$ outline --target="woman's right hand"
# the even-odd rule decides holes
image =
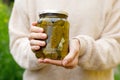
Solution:
[[[45,38],[46,40],[47,36],[44,32],[43,34],[44,30],[45,29],[38,27],[37,26],[37,22],[33,22],[31,27],[30,28],[30,33],[29,37],[31,48],[33,51],[39,50],[41,46],[45,46],[46,44],[44,40]]]

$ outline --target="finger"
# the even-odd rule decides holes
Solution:
[[[68,53],[68,54],[63,60],[63,65],[66,66],[73,61],[75,57],[77,54],[76,52],[72,52]]]
[[[64,67],[69,67],[74,65],[73,60],[74,62],[75,57],[74,59],[74,56],[71,56],[70,54],[66,56],[63,60],[63,62],[62,62]]]
[[[39,58],[38,61],[38,63],[44,63],[44,59],[43,58]]]
[[[37,26],[37,22],[32,22],[33,27],[34,26]]]
[[[32,26],[31,26],[30,30],[31,32],[40,33],[38,32],[43,33],[44,31],[44,29],[40,27]]]
[[[47,37],[48,36],[44,33],[30,33],[30,37],[28,38],[33,39],[46,39]]]
[[[63,60],[63,65],[66,66],[73,61],[78,53],[73,53],[72,52],[68,53],[68,54]]]
[[[79,45],[75,40],[71,40],[73,41],[70,43],[70,51],[67,56],[63,59],[63,65],[65,66],[69,63],[73,61],[75,57],[79,54]],[[77,46],[74,46],[75,45]]]
[[[35,51],[40,49],[40,46],[31,46],[31,48],[34,52]]]
[[[42,63],[53,64],[53,65],[62,66],[62,61],[60,60],[56,60],[48,59],[44,59],[44,61],[42,61]],[[40,59],[39,61],[41,61]]]
[[[30,45],[33,46],[45,46],[46,45],[45,41],[37,40],[30,40]]]
[[[71,69],[77,66],[78,64],[78,55],[76,55],[76,57],[70,62],[64,65],[64,64],[62,65],[66,68]]]
[[[70,56],[74,58],[79,52],[80,47],[79,49],[79,47],[80,45],[78,41],[79,40],[73,39],[70,44],[70,54],[68,55],[72,55]]]

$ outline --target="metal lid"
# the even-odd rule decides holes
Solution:
[[[54,14],[62,14],[68,16],[68,13],[66,11],[60,10],[44,10],[39,13],[40,14],[45,14],[49,13]]]

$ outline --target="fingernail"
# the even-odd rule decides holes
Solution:
[[[39,64],[40,63],[43,63],[45,61],[42,59],[38,59]]]
[[[42,28],[39,29],[43,32],[45,30]]]
[[[41,35],[45,38],[48,36],[45,34]]]
[[[65,65],[69,62],[66,60],[64,62],[63,60],[63,65]]]
[[[45,64],[46,63],[49,62],[49,59],[45,58],[47,59],[44,59]]]

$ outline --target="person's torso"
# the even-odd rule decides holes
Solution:
[[[108,6],[106,5],[105,4],[107,0],[71,0],[28,0],[28,13],[29,15],[30,23],[39,19],[39,12],[40,12],[47,9],[58,10],[63,10],[68,12],[69,16],[68,15],[68,20],[70,24],[70,38],[74,37],[78,35],[87,35],[93,37],[94,39],[98,39],[101,35],[102,32],[104,28],[105,22],[105,16],[107,12],[107,6],[109,10],[109,4]],[[60,67],[54,66],[48,66],[36,71],[31,71],[27,70],[24,75],[25,80],[113,80],[113,77],[112,70],[100,71],[96,71],[84,70],[79,67],[81,66],[74,68],[76,69],[65,69]],[[105,12],[105,8],[106,6],[106,10]],[[108,1],[111,2],[112,0]]]
[[[39,13],[44,10],[63,10],[67,12],[68,12],[69,16],[68,14],[68,20],[70,23],[70,38],[73,37],[77,36],[78,35],[87,35],[93,37],[94,39],[98,39],[100,36],[105,26],[104,27],[105,23],[106,14],[109,10],[110,6],[109,4],[113,2],[111,1],[113,0],[109,0],[109,3],[108,5],[107,2],[106,4],[107,0],[90,0],[92,1],[86,0],[76,0],[78,1],[70,0],[72,1],[64,0],[36,0],[32,1],[28,0],[28,13],[30,18],[28,19],[30,19],[30,23],[39,19]]]
[[[114,80],[112,70],[105,70],[101,71],[99,70],[100,71],[89,70],[85,70],[81,68],[80,67],[80,66],[75,67],[77,68],[72,69],[68,69],[61,67],[53,65],[49,65],[47,66],[42,68],[38,70],[26,70],[24,74],[23,80]]]

